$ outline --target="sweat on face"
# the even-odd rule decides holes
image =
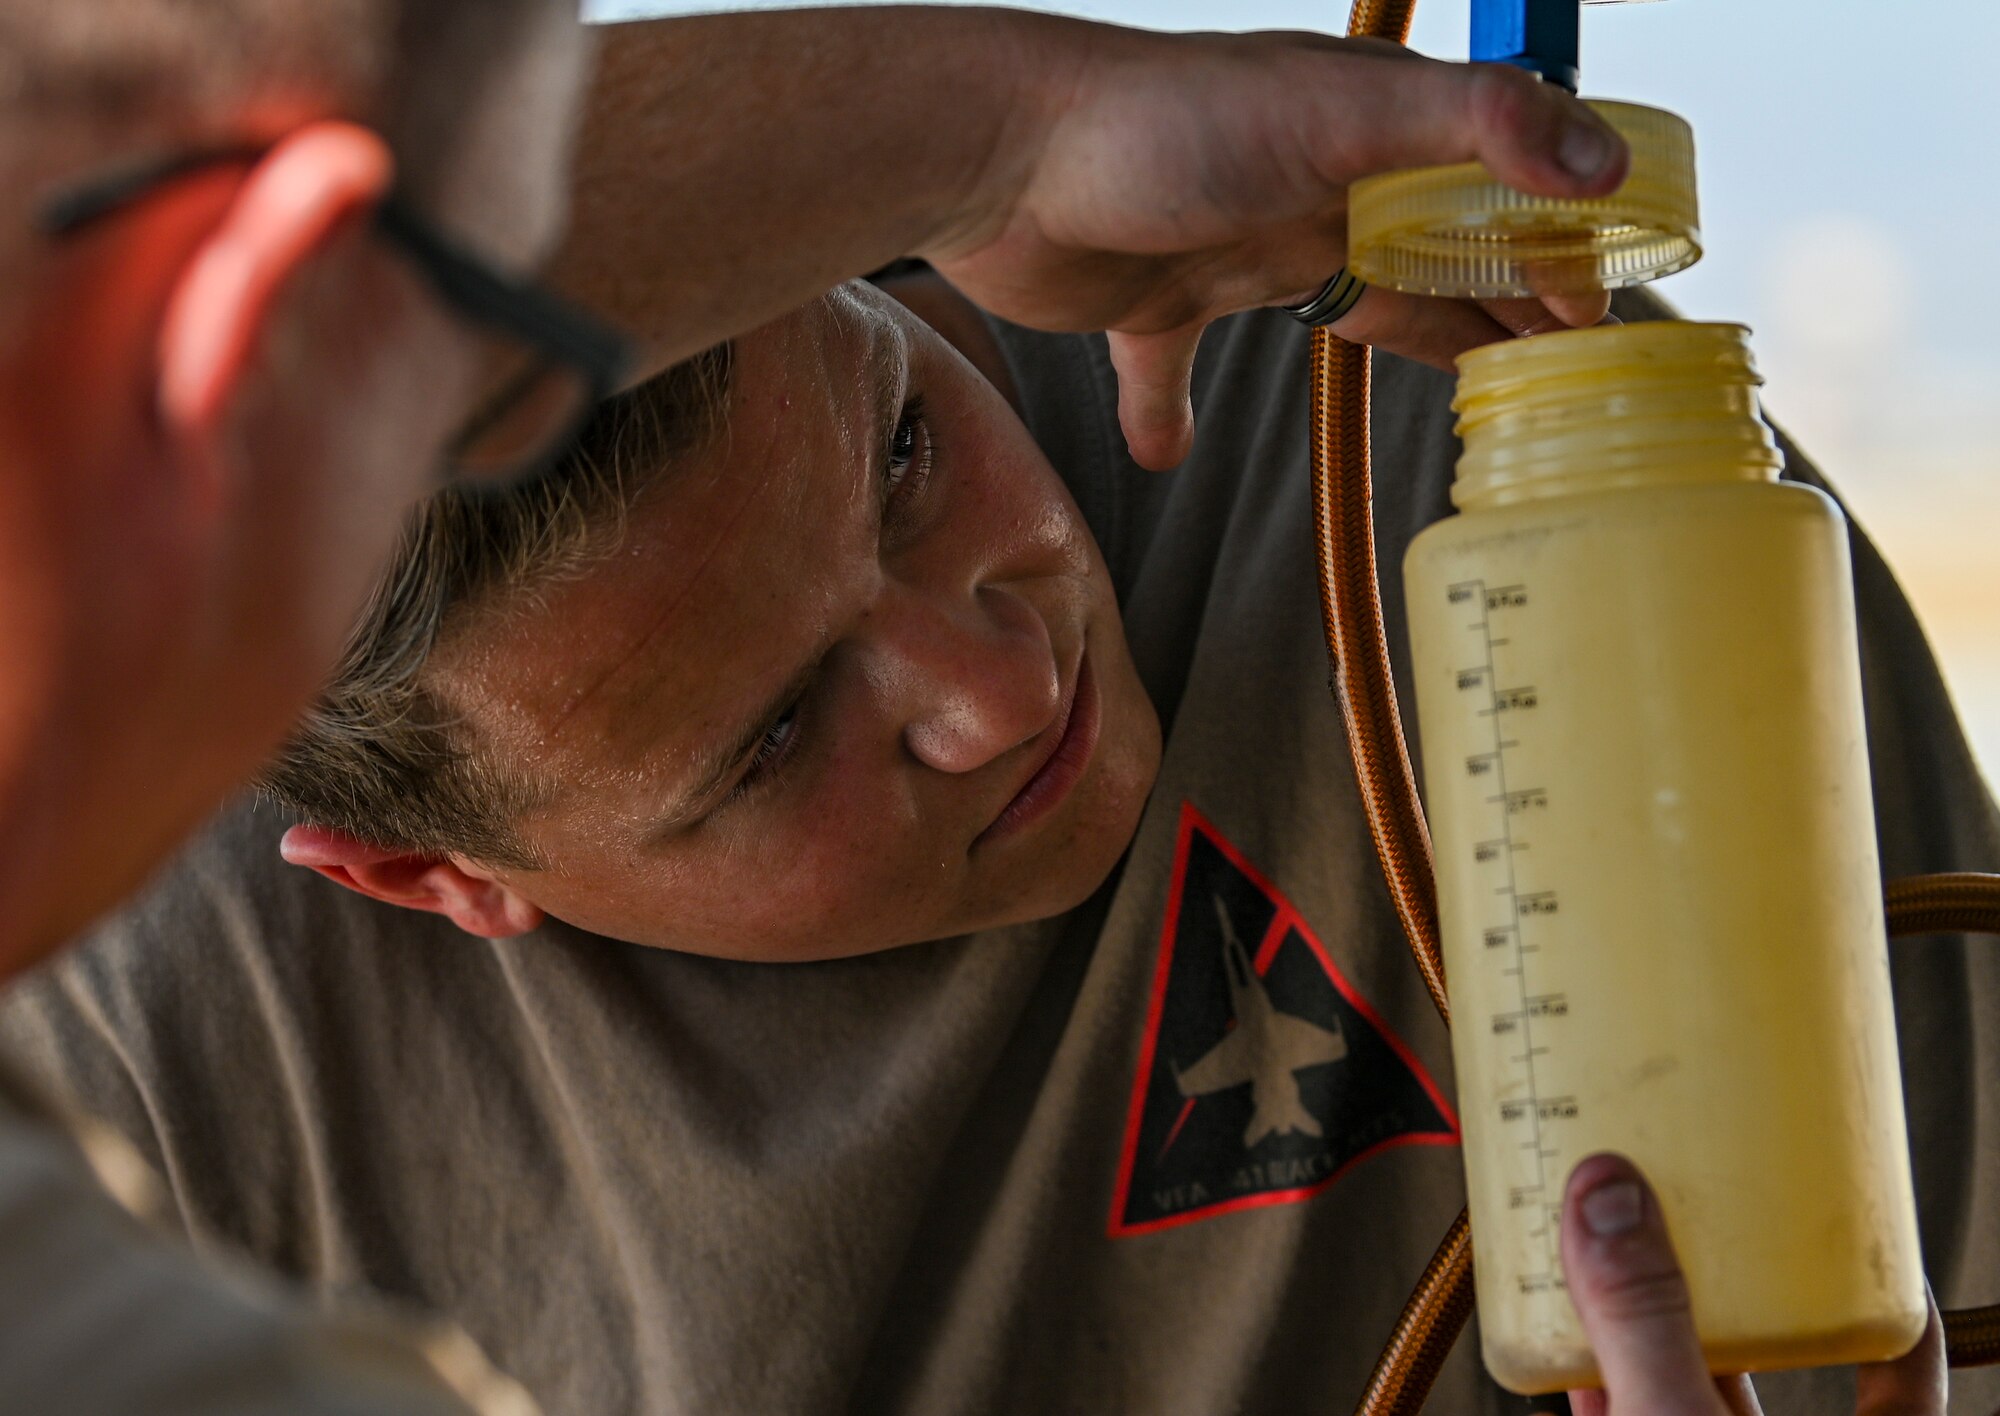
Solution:
[[[671,399],[640,390],[607,415],[535,507],[569,546],[534,574],[516,574],[436,619],[421,653],[387,654],[448,737],[449,761],[417,757],[380,811],[412,819],[384,832],[371,805],[332,821],[311,801],[314,733],[342,707],[340,683],[273,780],[312,822],[287,836],[287,858],[388,903],[444,913],[476,935],[519,935],[551,915],[612,938],[725,957],[782,962],[850,956],[1061,913],[1091,894],[1129,844],[1159,762],[1159,722],[1133,667],[1104,560],[1067,489],[982,364],[1004,382],[996,348],[957,349],[906,309],[868,286],[848,285],[743,338]],[[427,583],[422,558],[461,565],[476,558],[477,518],[453,515],[413,539],[396,574],[403,585]],[[365,630],[344,681],[370,686]],[[698,421],[701,435],[673,443],[662,423]],[[359,757],[382,756],[362,724]],[[453,840],[452,814],[478,827]]]

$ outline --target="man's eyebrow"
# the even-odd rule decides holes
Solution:
[[[698,750],[694,780],[684,789],[676,793],[656,819],[655,834],[692,823],[771,728],[776,719],[802,695],[819,671],[831,643],[822,643],[809,659],[751,714],[745,716],[739,728],[720,746]]]
[[[755,711],[745,716],[720,746],[697,749],[693,779],[685,789],[676,792],[655,819],[655,836],[692,823],[785,711],[806,692],[832,646],[830,641],[822,641],[776,692],[769,694]],[[878,325],[862,366],[874,415],[867,442],[870,469],[879,466],[885,453],[884,443],[893,428],[907,376],[908,356],[907,340],[898,326]]]
[[[880,468],[883,464],[887,441],[902,410],[900,404],[908,381],[909,349],[907,336],[900,326],[879,326],[863,365],[863,374],[871,391],[874,414],[870,443],[870,468]],[[880,478],[873,483],[879,490]]]

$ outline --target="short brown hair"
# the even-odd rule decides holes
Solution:
[[[454,487],[432,497],[415,513],[328,686],[263,779],[264,788],[308,821],[384,846],[436,854],[457,854],[495,866],[534,868],[541,863],[522,845],[512,823],[538,797],[540,786],[495,766],[426,680],[426,665],[443,636],[473,612],[495,613],[510,599],[584,568],[617,545],[629,509],[674,463],[712,441],[724,425],[731,354],[726,344],[676,367],[601,407],[575,448],[551,473],[496,493]]]

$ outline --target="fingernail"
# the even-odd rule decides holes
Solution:
[[[1631,1181],[1620,1181],[1599,1186],[1582,1199],[1580,1208],[1586,1226],[1595,1236],[1608,1237],[1625,1233],[1637,1228],[1643,1217],[1643,1197],[1639,1186]]]
[[[1562,166],[1574,176],[1587,179],[1596,176],[1605,168],[1613,153],[1612,137],[1599,123],[1578,118],[1567,125],[1558,145],[1558,159]]]

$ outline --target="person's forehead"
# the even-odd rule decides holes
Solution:
[[[858,474],[872,467],[881,435],[878,383],[899,382],[900,338],[892,319],[866,303],[838,293],[740,340],[733,351],[728,419],[714,445],[667,472],[639,496],[616,551],[445,646],[439,665],[449,692],[493,751],[524,754],[581,786],[633,785],[639,768],[669,778],[681,757],[709,744],[820,650],[873,560],[872,477]]]

